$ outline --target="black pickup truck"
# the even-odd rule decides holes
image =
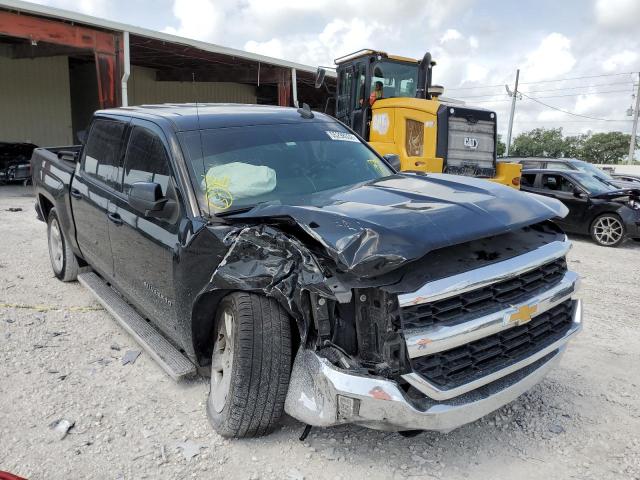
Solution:
[[[567,269],[566,256],[571,244],[552,220],[568,212],[559,202],[478,179],[440,174],[396,173],[393,157],[382,157],[339,121],[312,111],[260,105],[152,105],[96,112],[84,146],[35,151],[32,162],[37,214],[47,223],[51,263],[56,276],[63,281],[81,280],[174,378],[210,369],[211,387],[207,409],[213,427],[222,435],[236,437],[257,436],[271,431],[284,411],[308,425],[323,426],[351,423],[388,431],[451,430],[503,406],[536,384],[560,358],[568,341],[581,329],[581,305],[574,297],[578,277]]]

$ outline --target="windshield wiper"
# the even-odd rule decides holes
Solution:
[[[255,206],[256,205],[252,205],[250,206],[240,207],[236,209],[226,210],[219,212],[214,214],[214,216],[219,217],[223,217],[235,214],[248,212],[248,211],[252,210]]]

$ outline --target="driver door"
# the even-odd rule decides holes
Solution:
[[[539,187],[535,193],[537,193],[554,198],[562,202],[570,210],[565,218],[553,220],[568,231],[582,231],[583,220],[585,216],[589,203],[588,196],[580,186],[570,178],[561,173],[555,173],[551,174],[540,174]]]
[[[153,318],[156,324],[169,336],[175,335],[176,323],[176,289],[174,271],[179,241],[178,237],[180,213],[182,209],[174,187],[175,183],[170,162],[169,149],[163,132],[156,124],[135,118],[131,123],[121,176],[121,192],[110,205],[109,233],[114,259],[115,281],[118,289],[148,317]],[[147,216],[133,208],[127,200],[131,185],[136,182],[152,182],[160,184],[163,195],[175,201],[177,206],[169,219]]]

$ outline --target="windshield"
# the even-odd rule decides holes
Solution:
[[[394,173],[390,168],[354,135],[337,123],[311,122],[302,124],[248,126],[184,132],[179,135],[202,204],[210,214],[222,213],[266,202],[275,202],[283,204],[309,204],[314,194],[351,186],[388,176]]]
[[[618,190],[618,188],[606,181],[600,178],[595,178],[592,174],[588,173],[571,173],[590,194],[599,194]]]
[[[611,176],[601,169],[587,162],[580,160],[572,160],[571,163],[577,168],[582,171],[590,174],[604,180],[609,181],[614,180]]]
[[[410,97],[415,97],[418,77],[418,68],[417,64],[409,64],[382,60],[375,64],[371,81],[371,93],[380,92],[377,98]]]

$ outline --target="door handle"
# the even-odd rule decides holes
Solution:
[[[74,188],[71,188],[70,191],[71,196],[75,198],[80,199],[82,198],[82,195],[80,191]]]
[[[119,214],[115,213],[109,213],[108,216],[109,220],[113,222],[114,224],[118,225],[122,225],[123,221]]]

